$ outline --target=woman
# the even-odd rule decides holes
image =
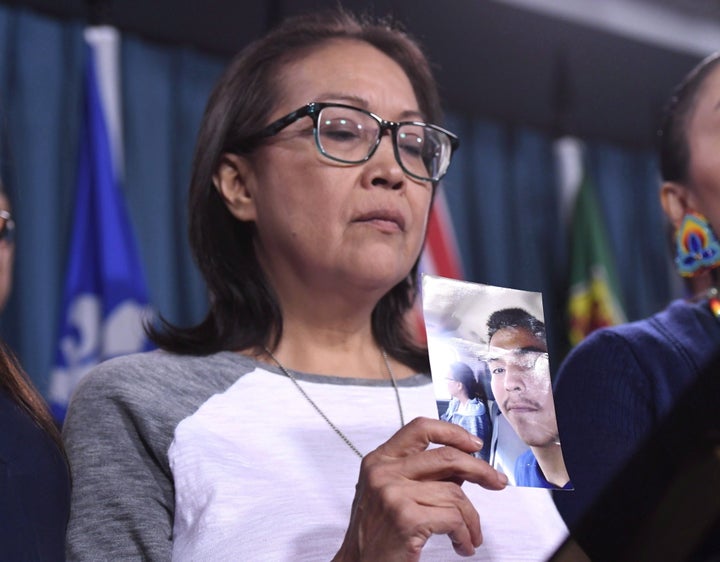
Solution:
[[[449,545],[430,536],[448,534],[457,553],[471,555],[483,539],[473,496],[493,511],[518,510],[531,531],[523,542],[499,521],[484,528],[521,546],[509,547],[543,557],[565,530],[544,497],[495,497],[476,486],[459,487],[462,480],[494,490],[504,488],[505,479],[473,455],[482,444],[460,427],[427,418],[435,408],[426,351],[415,346],[402,320],[415,298],[417,264],[435,186],[447,169],[456,140],[452,134],[433,124],[440,116],[437,90],[422,52],[405,34],[381,24],[361,24],[343,13],[290,20],[245,49],[230,65],[211,95],[199,133],[190,190],[190,236],[194,254],[210,290],[211,306],[205,322],[187,329],[166,325],[152,334],[163,351],[109,361],[87,377],[71,403],[64,431],[75,484],[67,550],[71,559],[236,560],[417,560],[422,550],[446,557]]]
[[[695,380],[720,348],[720,308],[717,295],[720,248],[711,225],[720,225],[720,163],[716,156],[720,140],[720,114],[717,109],[720,92],[720,56],[714,55],[705,60],[678,86],[667,107],[660,132],[659,150],[662,180],[660,196],[663,209],[676,232],[677,264],[681,274],[688,277],[695,287],[705,287],[690,298],[674,301],[663,311],[645,320],[595,332],[574,349],[561,366],[556,378],[555,401],[564,457],[576,491],[555,495],[555,502],[569,526],[574,527],[596,499],[603,487],[619,470],[638,446],[670,411],[679,395]]]
[[[490,444],[492,433],[492,429],[486,397],[483,387],[477,380],[473,371],[467,364],[460,362],[455,362],[448,369],[448,389],[451,399],[447,409],[440,419],[457,424],[482,440],[484,447],[473,455],[487,461],[489,457]]]
[[[58,432],[43,400],[7,346],[0,341],[0,558],[5,560],[44,561],[64,560],[64,541],[69,512],[70,490],[69,473]],[[11,291],[15,224],[12,217],[9,200],[0,183],[0,311],[4,307]]]

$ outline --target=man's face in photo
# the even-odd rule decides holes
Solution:
[[[491,385],[495,399],[502,413],[522,440],[530,446],[544,446],[556,444],[559,440],[552,392],[546,341],[525,328],[515,327],[506,327],[496,331],[490,340],[488,362],[491,374]]]

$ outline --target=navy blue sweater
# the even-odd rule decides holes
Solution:
[[[560,367],[555,382],[554,396],[563,455],[574,490],[555,494],[555,503],[569,527],[573,528],[608,482],[622,467],[663,418],[668,414],[682,391],[694,381],[720,348],[720,323],[710,312],[706,302],[693,303],[674,301],[668,308],[648,319],[594,332],[572,351]]]
[[[50,437],[13,401],[0,388],[0,560],[11,560],[15,562],[34,561],[51,562],[64,560],[65,532],[69,514],[70,498],[70,479],[66,463],[60,450]]]

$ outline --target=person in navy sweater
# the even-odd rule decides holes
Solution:
[[[52,562],[64,560],[65,531],[69,515],[70,497],[70,476],[58,431],[42,398],[20,366],[12,351],[0,341],[0,560],[31,562]],[[4,306],[11,289],[14,231],[15,226],[10,210],[8,198],[0,187],[0,310]]]
[[[718,266],[720,262],[720,247],[716,234],[720,221],[720,160],[717,156],[720,148],[720,55],[716,54],[705,59],[679,84],[666,107],[659,133],[659,152],[662,181],[660,196],[663,209],[675,233],[675,263],[680,274],[688,280],[692,295],[673,302],[663,311],[647,319],[594,332],[573,350],[561,365],[555,380],[555,403],[565,459],[575,487],[574,492],[555,494],[555,503],[569,527],[574,529],[599,498],[604,488],[669,413],[677,400],[696,379],[720,348],[720,301],[718,297]]]

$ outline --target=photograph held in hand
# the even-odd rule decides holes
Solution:
[[[508,476],[510,484],[559,490],[573,489],[563,458],[555,411],[541,294],[424,275],[423,280],[423,301],[432,371],[440,419],[460,425],[483,440],[484,446],[477,455]]]

